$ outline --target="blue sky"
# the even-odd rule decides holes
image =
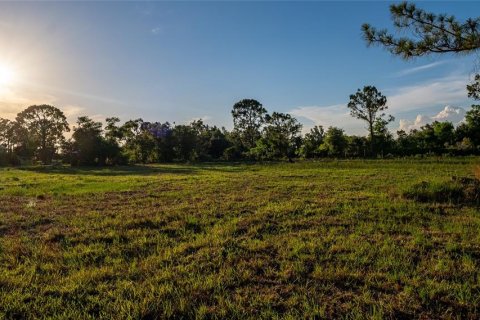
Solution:
[[[436,119],[458,122],[473,101],[467,100],[465,87],[478,64],[478,56],[430,56],[406,62],[377,47],[367,48],[361,36],[360,25],[366,22],[378,27],[391,27],[389,2],[354,2],[50,2],[0,3],[0,65],[15,70],[15,80],[0,87],[0,116],[13,118],[18,111],[31,104],[50,103],[64,110],[72,124],[77,116],[86,114],[100,120],[115,114],[123,120],[140,117],[147,121],[166,121],[182,123],[201,117],[208,123],[232,128],[230,111],[233,104],[243,98],[256,98],[270,111],[288,112],[296,116],[307,129],[315,124],[340,126],[350,133],[361,134],[365,132],[363,123],[350,117],[345,107],[349,95],[365,85],[375,85],[388,97],[391,113],[397,118],[391,129],[411,128]],[[479,2],[417,2],[418,6],[433,12],[454,14],[461,21],[480,11]]]

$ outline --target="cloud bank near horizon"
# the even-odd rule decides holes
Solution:
[[[460,107],[454,107],[447,105],[439,112],[433,116],[418,114],[414,120],[400,119],[399,126],[399,130],[403,130],[407,132],[414,129],[419,129],[423,126],[427,124],[435,121],[444,122],[450,122],[456,126],[460,124],[465,118],[466,110]]]
[[[389,106],[387,113],[394,115],[397,119],[390,127],[395,130],[399,129],[406,130],[417,128],[430,122],[436,121],[450,121],[456,124],[462,120],[466,111],[462,106],[467,102],[466,85],[469,78],[465,75],[453,76],[433,80],[415,85],[402,87],[395,89],[383,90],[388,100],[387,105]],[[348,134],[365,134],[365,124],[360,120],[351,117],[346,102],[333,105],[325,106],[302,106],[291,109],[288,113],[298,118],[307,120],[311,125],[303,127],[306,133],[313,125],[334,126],[345,129]],[[431,109],[435,107],[440,111],[432,115],[426,115],[424,109]],[[406,113],[412,115],[411,119],[404,118]],[[402,115],[400,120],[399,118],[398,114]],[[459,107],[452,107],[454,105]],[[412,118],[416,115],[415,119]]]

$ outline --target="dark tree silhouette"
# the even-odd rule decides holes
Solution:
[[[400,31],[405,33],[410,31],[411,37],[396,37],[390,33],[385,29],[378,30],[368,24],[362,24],[363,35],[368,45],[380,45],[384,47],[393,54],[398,55],[405,59],[435,53],[470,53],[480,48],[480,18],[468,19],[464,22],[457,21],[454,16],[443,14],[437,15],[417,8],[415,4],[406,2],[398,4],[391,4],[390,10],[394,26]]]
[[[480,100],[480,74],[476,74],[473,82],[467,86],[468,97],[472,98],[476,100]]]
[[[0,147],[4,149],[7,153],[12,153],[13,151],[15,124],[14,122],[7,119],[1,118],[0,119]]]
[[[102,165],[115,163],[120,151],[119,147],[115,141],[109,139],[105,139],[102,135],[103,131],[101,122],[97,122],[86,116],[78,117],[77,124],[73,130],[72,141],[66,144],[66,150],[69,154],[71,164],[76,165]]]
[[[50,163],[58,147],[64,140],[63,133],[70,130],[65,116],[61,110],[49,105],[33,105],[18,114],[16,118],[17,125],[25,131],[36,143],[36,152],[39,159],[45,164]]]
[[[374,128],[375,123],[381,120],[386,121],[385,125],[395,119],[391,116],[388,117],[388,120],[384,120],[385,113],[381,112],[388,108],[387,104],[387,99],[373,86],[365,86],[362,91],[359,88],[355,94],[350,95],[350,101],[347,106],[350,110],[351,115],[356,118],[367,121],[370,138],[371,150],[372,156],[374,153],[374,146],[375,142],[374,139],[375,135]]]

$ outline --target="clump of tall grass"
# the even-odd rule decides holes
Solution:
[[[463,197],[463,186],[459,183],[453,181],[439,182],[428,182],[424,181],[414,184],[403,191],[404,198],[412,199],[421,202],[459,202]]]
[[[480,203],[480,181],[476,179],[461,177],[452,177],[452,179],[448,181],[436,182],[428,182],[424,181],[414,184],[403,191],[403,196],[408,199],[412,199],[421,202],[453,203],[464,204]]]

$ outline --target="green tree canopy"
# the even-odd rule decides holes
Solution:
[[[234,125],[234,129],[238,134],[241,144],[248,150],[255,146],[256,140],[260,138],[260,130],[266,120],[267,111],[262,105],[261,103],[253,99],[244,99],[234,104],[232,111]]]
[[[320,150],[330,156],[344,156],[348,143],[347,138],[344,133],[344,130],[336,127],[329,127],[325,134],[324,143],[320,146]]]
[[[16,121],[19,127],[24,129],[24,131],[36,142],[36,153],[38,158],[44,163],[50,163],[57,148],[64,140],[63,133],[70,130],[65,116],[61,110],[49,105],[33,105],[17,114]]]
[[[309,131],[311,132],[306,133],[303,139],[302,145],[299,150],[299,155],[304,158],[310,158],[314,157],[319,156],[319,147],[323,142],[325,133],[322,126],[315,126]]]
[[[271,158],[286,158],[290,159],[294,156],[294,152],[300,141],[300,133],[302,126],[297,120],[289,114],[274,112],[270,115],[267,115],[266,119],[267,125],[264,131],[264,138],[272,151]]]

